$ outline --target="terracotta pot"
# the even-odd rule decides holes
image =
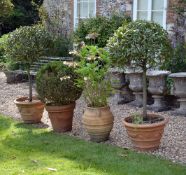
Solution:
[[[44,105],[41,101],[34,97],[33,96],[33,101],[31,102],[28,101],[28,97],[22,97],[20,98],[19,98],[15,100],[14,101],[14,102],[18,108],[19,111],[22,118],[24,122],[25,123],[32,124],[41,122],[41,120],[43,113],[44,109]]]
[[[87,131],[90,137],[91,141],[97,142],[101,142],[107,140],[108,140],[110,133],[113,127],[113,124],[114,118],[111,112],[109,107],[106,107],[94,108],[88,107],[85,111],[82,120],[84,127]]]
[[[56,132],[60,132],[58,133],[70,131],[72,130],[72,124],[73,116],[75,105],[75,103],[73,104],[61,106],[45,106],[46,110],[48,111],[49,117],[51,121],[53,129]]]
[[[163,120],[159,122],[150,124],[134,124],[129,121],[131,121],[131,117],[129,117],[125,118],[124,123],[125,126],[130,139],[131,139],[133,144],[136,149],[143,151],[154,150],[159,148],[160,143],[164,130],[164,128],[168,121],[168,119],[156,114],[148,114],[148,117],[150,117],[154,118],[159,117],[163,118]]]

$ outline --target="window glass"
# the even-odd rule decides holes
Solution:
[[[158,10],[163,11],[164,1],[162,0],[152,0],[152,10]]]
[[[167,0],[133,0],[134,4],[134,8],[133,6],[134,12],[134,17],[133,15],[134,20],[138,19],[145,20],[150,20],[155,22],[159,24],[165,28],[166,28],[166,9],[165,5]]]
[[[74,8],[75,13],[74,26],[76,27],[79,21],[79,20],[87,18],[94,17],[96,14],[96,0],[77,0],[73,2],[76,2],[75,6],[74,4],[75,10]]]
[[[88,18],[89,17],[88,8],[88,2],[81,2],[80,5],[80,9],[79,7],[80,11],[80,18]]]
[[[152,21],[153,21],[161,25],[162,27],[163,25],[163,12],[159,12],[155,11],[157,12],[152,12]]]
[[[138,5],[137,9],[140,10],[147,10],[148,8],[148,0],[138,0]]]
[[[138,15],[137,13],[138,19],[144,20],[147,20],[147,11],[138,11]]]

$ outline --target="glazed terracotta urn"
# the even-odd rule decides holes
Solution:
[[[148,108],[157,112],[158,112],[170,109],[166,106],[164,99],[164,94],[167,92],[166,81],[167,78],[170,73],[169,71],[165,71],[155,70],[153,71],[149,71],[147,75],[149,82],[148,91],[151,93],[154,100],[154,103],[152,105],[148,106]]]
[[[142,72],[128,72],[126,73],[129,79],[129,88],[132,90],[135,97],[135,99],[133,102],[129,103],[138,107],[142,107],[143,103],[143,76]]]
[[[113,127],[114,117],[110,109],[111,108],[107,106],[105,107],[87,107],[84,113],[82,118],[82,122],[84,127],[88,133],[90,137],[90,140],[94,142],[102,142],[108,140],[109,138],[110,133]]]
[[[169,75],[169,77],[173,79],[173,86],[171,91],[172,95],[174,95],[179,98],[178,100],[180,103],[180,107],[174,111],[176,112],[174,113],[186,116],[186,72],[181,72],[179,73],[174,73]]]

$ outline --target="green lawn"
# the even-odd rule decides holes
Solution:
[[[49,174],[62,175],[186,175],[186,167],[174,164],[168,161],[159,159],[153,156],[149,156],[144,154],[139,154],[135,152],[120,148],[103,144],[99,144],[87,142],[71,137],[64,135],[56,134],[46,129],[42,129],[35,126],[30,126],[16,122],[8,118],[0,116],[0,175],[45,175]]]

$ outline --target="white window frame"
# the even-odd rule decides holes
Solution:
[[[163,26],[162,26],[166,31],[167,25],[166,26],[167,17],[167,1],[169,0],[164,0],[164,4],[163,15]],[[138,0],[133,0],[133,19],[134,21],[137,20],[137,14]],[[150,21],[151,21],[152,15],[152,0],[148,0],[148,4],[147,15],[148,13],[147,20]]]
[[[78,4],[78,0],[74,0],[74,30],[75,30],[77,26],[76,25],[76,19],[78,18],[77,13]],[[94,12],[95,12],[94,16],[96,16],[97,8],[97,0],[93,0],[95,1],[95,7]],[[80,18],[83,19],[87,19],[85,18]],[[90,18],[90,17],[91,16],[87,17]],[[89,7],[89,6],[88,5],[88,7]],[[88,11],[89,11],[89,10],[88,9]]]

